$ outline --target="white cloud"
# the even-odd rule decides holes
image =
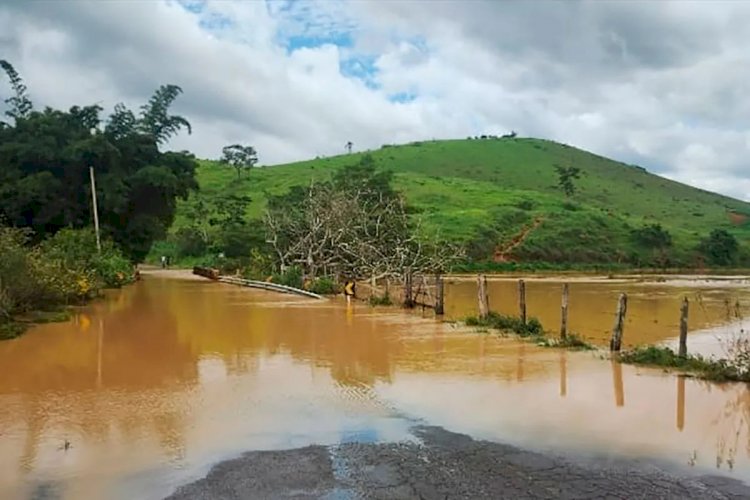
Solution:
[[[740,2],[582,2],[406,1],[248,2],[171,0],[140,2],[109,0],[105,2],[12,2],[0,6],[0,54],[18,67],[37,105],[66,106],[97,102],[109,107],[120,101],[137,108],[161,83],[177,83],[186,91],[174,109],[192,121],[195,134],[176,139],[171,146],[190,149],[201,156],[216,157],[224,144],[239,142],[255,145],[266,164],[340,153],[349,139],[360,149],[424,138],[445,138],[516,130],[521,134],[558,140],[642,166],[698,186],[749,200],[750,102],[745,89],[750,73],[746,50],[749,40],[750,5]],[[393,96],[407,96],[406,102],[397,102]]]

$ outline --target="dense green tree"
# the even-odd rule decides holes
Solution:
[[[698,248],[700,252],[707,260],[712,265],[724,266],[729,265],[734,263],[738,252],[739,246],[735,237],[723,229],[715,229],[700,243]]]
[[[4,101],[10,108],[6,111],[6,115],[14,119],[27,117],[33,107],[32,103],[26,93],[26,87],[13,66],[7,60],[0,60],[0,68],[2,68],[10,82],[14,95],[8,98]]]
[[[100,106],[74,106],[67,111],[48,108],[38,112],[31,107],[20,78],[7,62],[5,68],[16,96],[9,99],[11,123],[0,130],[0,216],[14,226],[32,228],[36,242],[66,227],[87,227],[91,225],[92,216],[89,166],[93,167],[96,174],[99,214],[103,234],[112,238],[132,260],[141,261],[154,240],[164,236],[174,217],[177,198],[187,196],[190,190],[197,188],[195,177],[196,159],[187,152],[161,152],[159,147],[182,128],[190,126],[184,118],[169,115],[169,107],[181,90],[173,85],[163,86],[157,90],[138,118],[123,105],[118,105],[107,121],[102,123]]]
[[[575,193],[576,188],[574,181],[580,177],[580,169],[577,167],[563,167],[556,164],[555,169],[558,175],[558,184],[568,198]]]
[[[256,150],[251,146],[243,146],[239,144],[235,144],[233,145],[225,146],[222,150],[223,155],[221,161],[223,163],[230,166],[236,170],[238,178],[239,180],[242,169],[251,169],[257,164],[258,158]]]
[[[182,93],[182,89],[178,85],[161,85],[150,99],[148,103],[142,106],[140,118],[136,123],[139,131],[152,137],[156,143],[160,145],[165,143],[183,128],[187,129],[190,134],[192,131],[190,123],[182,116],[169,114],[170,107],[176,98]]]
[[[650,264],[664,268],[672,263],[672,259],[670,255],[670,249],[672,245],[672,238],[670,233],[659,224],[648,224],[631,231],[631,238],[638,247],[651,253]],[[633,264],[638,264],[642,263],[641,256],[638,252],[633,255]]]
[[[638,244],[646,248],[653,249],[663,249],[672,245],[672,241],[671,234],[660,225],[662,224],[648,224],[640,228],[632,230],[631,235],[634,241]]]

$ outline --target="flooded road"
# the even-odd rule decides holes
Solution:
[[[205,475],[212,464],[248,450],[286,449],[312,444],[414,440],[409,428],[419,422],[536,450],[603,456],[659,459],[674,466],[750,480],[750,393],[744,384],[715,385],[602,360],[600,354],[563,352],[486,334],[393,309],[373,309],[360,303],[349,309],[340,301],[318,302],[215,283],[145,276],[144,280],[80,311],[68,322],[38,326],[19,339],[0,343],[0,498],[163,498],[178,486]],[[691,329],[726,329],[725,301],[747,300],[746,289],[736,286],[620,282],[578,283],[571,284],[570,328],[602,344],[609,336],[617,292],[626,291],[632,296],[624,343],[667,341],[676,334],[678,303],[683,293],[700,294],[700,306],[691,308]],[[559,322],[559,282],[527,282],[529,312],[548,326]],[[452,317],[466,316],[475,308],[476,290],[470,281],[447,285],[447,314]],[[494,310],[513,312],[515,282],[491,281],[490,300]]]

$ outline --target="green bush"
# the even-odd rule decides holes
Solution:
[[[724,266],[730,265],[734,263],[738,254],[739,245],[735,237],[723,229],[714,229],[709,236],[701,241],[698,247],[698,251],[705,256],[708,262],[713,265]]]
[[[744,367],[725,359],[712,360],[695,355],[680,356],[669,348],[665,347],[647,346],[649,347],[638,347],[630,351],[623,352],[619,356],[619,360],[626,363],[669,368],[695,374],[704,379],[720,382],[725,381],[735,381],[750,382],[750,372]]]
[[[177,230],[174,236],[175,243],[177,252],[180,257],[184,256],[193,257],[200,256],[206,253],[207,249],[206,241],[202,237],[199,232],[190,227],[185,227]]]
[[[334,280],[327,277],[315,278],[311,283],[310,282],[309,291],[322,295],[330,295],[338,293],[338,288]]]
[[[19,329],[11,326],[18,315],[27,315],[33,311],[48,311],[63,305],[81,303],[98,295],[102,287],[120,286],[133,280],[134,276],[132,264],[109,242],[102,242],[102,251],[97,253],[95,237],[91,231],[63,229],[37,246],[30,246],[31,232],[14,228],[0,227],[0,326],[3,338],[15,335]]]
[[[371,295],[368,300],[369,305],[374,307],[375,306],[389,306],[393,304],[389,294],[387,293],[382,296],[375,295]]]
[[[548,347],[566,348],[573,350],[595,350],[594,346],[587,342],[581,337],[574,333],[570,333],[563,339],[545,339],[541,345]]]
[[[44,260],[48,262],[58,262],[63,264],[65,268],[78,274],[77,281],[85,280],[89,283],[86,287],[95,293],[101,288],[116,288],[133,281],[133,267],[131,263],[114,245],[110,240],[101,241],[101,251],[97,250],[96,237],[93,231],[86,229],[63,229],[40,245]]]
[[[264,280],[273,275],[274,264],[275,264],[273,256],[266,252],[265,252],[258,248],[253,248],[250,252],[249,261],[242,271],[243,277],[256,280]]]
[[[511,331],[523,337],[544,336],[544,330],[542,325],[538,319],[533,317],[528,319],[525,324],[519,317],[508,316],[493,312],[490,312],[486,318],[472,317],[466,318],[465,323],[470,326],[478,326],[491,328],[503,331]]]
[[[515,206],[519,208],[519,209],[527,211],[532,210],[535,206],[533,200],[524,199],[520,201]]]
[[[303,286],[303,272],[301,268],[297,266],[289,267],[283,274],[277,274],[272,277],[272,282],[283,285],[301,289]]]

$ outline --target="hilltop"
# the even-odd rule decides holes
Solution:
[[[385,145],[377,150],[254,169],[238,179],[234,170],[214,161],[201,161],[197,176],[203,199],[229,194],[246,194],[252,199],[247,212],[250,218],[261,218],[268,195],[284,194],[290,187],[328,178],[335,169],[358,162],[364,154],[371,154],[379,168],[392,170],[394,183],[421,221],[421,231],[466,244],[471,261],[541,261],[559,263],[623,263],[652,266],[656,250],[642,246],[633,236],[633,231],[648,225],[659,224],[671,234],[672,246],[663,254],[670,265],[697,265],[695,247],[714,229],[725,229],[740,241],[740,254],[746,259],[750,237],[750,204],[682,184],[647,172],[644,168],[619,162],[566,145],[540,139],[521,138],[427,141],[395,146]],[[558,185],[557,167],[579,167],[581,175],[575,182],[576,192],[567,197]],[[186,208],[196,200],[194,196],[179,205],[173,231],[186,224]]]

